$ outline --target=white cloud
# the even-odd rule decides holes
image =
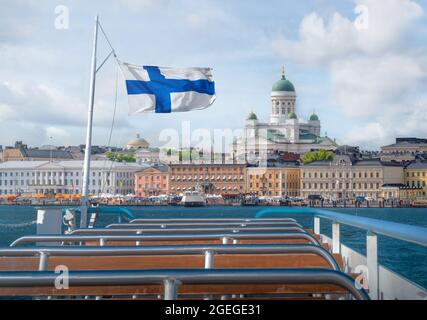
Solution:
[[[157,5],[163,5],[164,3],[164,1],[160,0],[121,0],[122,3],[129,8],[135,10],[141,10],[154,7]]]
[[[304,17],[300,25],[298,40],[293,40],[282,37],[274,40],[272,44],[274,50],[285,58],[291,59],[308,64],[320,64],[327,63],[339,58],[345,58],[349,55],[356,54],[380,54],[401,46],[401,39],[413,22],[424,14],[422,9],[415,1],[405,0],[358,0],[355,5],[367,7],[367,29],[360,29],[355,26],[357,19],[345,17],[338,13],[334,13],[330,19],[326,20],[316,13],[312,13]]]
[[[388,141],[388,134],[390,134],[387,130],[383,125],[377,122],[371,122],[361,126],[357,126],[349,132],[343,137],[347,144],[356,145],[362,144],[366,149],[374,149],[378,147],[378,144],[385,145]]]
[[[53,126],[50,126],[46,128],[46,139],[47,137],[51,141],[52,145],[58,144],[68,145],[72,144],[73,140],[70,131],[66,130],[66,129]]]
[[[404,55],[398,54],[385,54],[380,56],[364,56],[350,57],[346,59],[341,59],[331,63],[330,69],[332,86],[332,90],[331,99],[332,103],[338,107],[344,106],[343,112],[350,117],[368,120],[373,117],[380,116],[385,112],[396,112],[406,116],[411,111],[407,106],[422,88],[423,80],[427,80],[427,60],[418,58],[411,54]]]
[[[417,129],[425,126],[425,117],[415,116],[427,112],[427,100],[423,93],[427,83],[427,67],[426,48],[416,46],[408,40],[408,35],[413,34],[416,27],[414,23],[421,18],[426,19],[423,10],[415,1],[405,0],[356,0],[355,5],[367,9],[367,29],[356,28],[353,18],[345,17],[335,12],[328,21],[315,12],[305,16],[300,25],[298,40],[293,40],[282,37],[273,41],[273,49],[286,59],[290,59],[305,65],[324,67],[328,72],[331,84],[329,102],[341,111],[346,118],[348,132],[343,132],[344,139],[340,142],[347,143],[360,144],[364,147],[380,146],[383,142],[390,142],[395,136],[420,134],[427,135],[427,131]]]
[[[373,122],[369,122],[364,125],[357,125],[347,132],[343,139],[346,143],[356,145],[361,145],[365,148],[370,149],[374,149],[382,145],[386,145],[392,142],[395,137],[411,136],[412,137],[427,137],[427,126],[423,125],[427,122],[427,99],[417,104],[405,106],[405,108],[396,109],[391,112],[387,112],[383,119]]]
[[[86,123],[87,104],[72,95],[67,94],[60,89],[42,83],[24,82],[15,81],[12,83],[6,82],[0,83],[0,94],[2,98],[2,102],[0,105],[0,119],[3,121],[22,122],[26,122],[43,125],[57,125],[85,127]],[[111,104],[101,100],[96,103],[97,115],[95,121],[95,125],[109,127],[111,122],[112,110]],[[116,126],[128,126],[123,114],[116,122]]]

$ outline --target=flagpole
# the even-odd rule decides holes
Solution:
[[[92,54],[90,84],[90,88],[88,108],[88,113],[87,128],[86,139],[85,152],[83,174],[83,185],[82,189],[81,210],[80,228],[87,228],[87,214],[89,203],[89,185],[90,163],[91,154],[92,136],[93,111],[94,107],[95,88],[97,65],[97,41],[98,35],[99,19],[98,14],[95,18],[95,23],[93,45]]]

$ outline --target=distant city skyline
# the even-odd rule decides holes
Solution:
[[[104,27],[117,51],[118,57],[124,61],[139,64],[169,66],[206,66],[214,68],[218,99],[212,107],[204,111],[166,115],[147,114],[130,116],[121,76],[119,80],[119,96],[116,122],[111,145],[122,146],[139,133],[154,146],[162,146],[158,139],[161,129],[180,129],[182,121],[190,121],[191,129],[241,129],[248,113],[254,111],[260,119],[266,120],[271,112],[270,97],[271,85],[281,77],[281,67],[285,64],[286,74],[296,87],[299,115],[306,118],[315,110],[322,122],[322,133],[326,132],[340,144],[358,145],[365,150],[377,150],[380,146],[393,143],[396,137],[427,137],[427,42],[426,3],[420,0],[290,1],[274,0],[263,6],[254,1],[132,0],[78,2],[61,1],[69,13],[68,28],[58,29],[56,23],[60,10],[54,13],[59,4],[55,1],[22,1],[3,3],[0,15],[0,57],[3,62],[0,75],[0,145],[8,146],[19,140],[31,146],[84,144],[89,76],[89,69],[94,15],[99,13]],[[95,111],[94,145],[106,145],[113,112],[116,65],[110,60],[98,74]],[[100,39],[99,62],[109,52],[106,44]]]

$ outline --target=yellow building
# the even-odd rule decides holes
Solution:
[[[307,198],[311,195],[319,195],[328,200],[353,199],[359,196],[371,197],[376,200],[381,198],[382,186],[388,184],[403,184],[404,179],[403,175],[403,166],[397,163],[384,163],[377,159],[362,160],[358,160],[348,155],[335,155],[332,160],[317,161],[301,166],[301,196]]]
[[[419,193],[418,198],[426,198],[427,192],[427,161],[417,160],[406,166],[404,170],[405,184],[410,187],[422,188]]]
[[[263,168],[257,167],[251,167],[247,168],[247,192],[251,194],[255,194],[259,196],[287,196],[294,197],[299,196],[300,184],[300,169],[295,163],[272,167]]]

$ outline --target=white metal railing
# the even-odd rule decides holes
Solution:
[[[257,217],[263,217],[268,214],[280,213],[281,214],[304,214],[308,213],[314,215],[314,233],[320,236],[320,219],[326,219],[332,222],[332,253],[341,253],[340,228],[341,224],[361,229],[367,231],[366,242],[366,256],[368,275],[369,293],[372,299],[380,299],[379,279],[378,246],[378,240],[377,236],[380,235],[427,247],[427,228],[364,217],[357,216],[315,208],[281,208],[279,209],[268,209],[262,210],[257,213]]]
[[[227,244],[223,245],[168,245],[156,246],[108,247],[104,246],[92,247],[86,246],[74,247],[66,246],[14,248],[10,248],[0,249],[0,257],[28,257],[32,256],[39,257],[39,271],[47,271],[48,261],[49,257],[56,256],[63,257],[78,256],[83,257],[88,256],[92,257],[97,256],[129,256],[160,255],[164,256],[169,255],[175,256],[184,255],[205,255],[205,269],[214,268],[214,263],[215,255],[235,254],[313,254],[322,257],[329,265],[334,270],[340,271],[340,267],[336,260],[326,249],[319,245],[314,244]]]
[[[356,300],[369,300],[369,297],[363,289],[355,286],[352,278],[344,273],[336,270],[304,268],[300,269],[282,269],[185,269],[143,270],[69,271],[68,277],[69,285],[74,287],[99,286],[156,285],[164,285],[164,300],[176,300],[178,296],[178,286],[182,284],[220,284],[224,285],[257,284],[334,284],[348,290]],[[51,288],[55,282],[58,274],[52,271],[36,272],[25,272],[0,272],[0,294],[2,287],[27,287],[36,286]]]
[[[192,233],[180,234],[147,234],[117,235],[105,234],[83,235],[59,235],[25,236],[17,239],[11,243],[10,247],[14,247],[25,244],[36,243],[52,243],[59,242],[68,244],[72,243],[77,244],[89,242],[98,242],[100,246],[104,246],[109,242],[136,242],[136,244],[146,241],[177,241],[200,240],[221,240],[223,244],[227,244],[231,241],[236,245],[240,240],[269,239],[303,239],[309,241],[310,243],[319,245],[318,241],[312,234],[305,232],[281,232],[253,233],[249,232],[245,233],[238,233],[230,232],[228,233],[202,233],[196,234]]]

